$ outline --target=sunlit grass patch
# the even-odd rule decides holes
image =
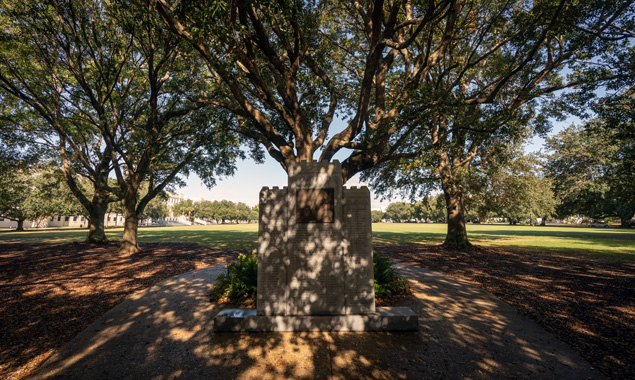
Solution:
[[[568,226],[513,226],[501,224],[485,224],[477,225],[467,224],[468,236],[471,242],[477,245],[540,254],[553,254],[571,256],[581,256],[612,260],[635,261],[635,229],[574,227]],[[257,247],[257,239],[258,223],[197,226],[167,227],[139,227],[139,240],[142,245],[146,242],[188,242],[197,243],[210,248],[235,249],[246,249],[251,250]],[[445,240],[447,224],[387,223],[373,224],[373,245],[418,244],[440,244]],[[28,243],[59,243],[83,241],[87,234],[86,230],[69,230],[10,232],[0,233],[0,244],[13,242]],[[119,241],[122,236],[123,228],[106,229],[106,236],[113,241]]]
[[[252,249],[257,247],[257,232],[258,226],[255,222],[251,224],[237,224],[194,226],[164,227],[140,227],[138,231],[138,238],[140,243],[149,242],[188,242],[197,243],[208,247],[230,249]],[[40,231],[6,232],[0,234],[0,243],[9,243],[13,242],[24,243],[53,243],[76,242],[82,241],[86,238],[87,229],[81,230],[58,230]],[[106,235],[109,240],[114,241],[122,240],[123,228],[106,228]]]
[[[629,261],[635,261],[635,230],[631,229],[610,228],[605,229],[569,226],[514,226],[499,224],[484,224],[476,225],[468,224],[467,228],[470,241],[477,245],[517,251],[524,251],[540,254],[553,254],[571,256],[581,256],[612,260]],[[407,244],[438,244],[444,241],[447,228],[447,224],[404,224],[398,223],[386,224],[373,224],[373,244],[378,245]]]

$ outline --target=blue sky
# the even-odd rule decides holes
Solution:
[[[249,159],[237,163],[237,172],[231,177],[217,180],[217,185],[211,189],[207,189],[198,176],[192,174],[187,180],[187,186],[176,191],[180,193],[184,193],[186,197],[196,201],[201,199],[212,200],[228,200],[234,202],[243,202],[250,206],[257,205],[260,189],[264,186],[271,187],[275,186],[282,187],[287,185],[287,178],[286,173],[274,159],[266,155],[265,164],[257,164]],[[371,210],[384,209],[391,201],[380,201],[373,196],[371,187]],[[330,135],[336,134],[345,128],[345,123],[340,119],[336,117],[331,126]],[[357,175],[347,182],[345,186],[361,186],[366,184],[361,184]],[[342,160],[349,154],[343,150],[333,158]]]
[[[237,166],[238,169],[234,176],[217,181],[217,185],[211,189],[206,188],[198,176],[192,174],[187,181],[187,186],[176,191],[185,194],[185,196],[195,201],[203,198],[207,200],[228,200],[234,202],[243,202],[251,206],[258,204],[258,197],[260,189],[264,186],[272,187],[277,186],[282,187],[287,185],[287,178],[286,173],[282,168],[274,159],[267,157],[266,162],[260,165],[255,163],[251,160],[240,161]],[[371,198],[371,209],[384,209],[390,203],[389,201],[381,202]],[[347,182],[346,186],[360,186],[359,178],[355,177]]]
[[[185,194],[187,198],[197,201],[202,199],[211,200],[228,200],[234,202],[242,202],[254,207],[258,202],[259,190],[264,186],[277,186],[282,187],[287,185],[287,177],[285,172],[275,160],[267,156],[264,164],[257,164],[249,159],[237,163],[237,171],[234,176],[217,180],[217,185],[211,189],[207,189],[198,176],[192,174],[187,180],[187,185],[176,192]],[[382,201],[376,198],[372,190],[372,186],[368,186],[371,190],[371,210],[384,210],[391,201],[403,201],[399,198]],[[570,118],[565,121],[556,123],[550,135],[555,134],[573,123],[578,123],[580,119]],[[527,152],[539,151],[545,140],[536,136],[526,147]],[[346,186],[356,186],[365,185],[360,182],[357,175],[347,182]]]

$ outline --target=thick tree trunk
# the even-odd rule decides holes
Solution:
[[[439,151],[439,162],[438,166],[444,197],[446,202],[447,220],[447,232],[445,241],[442,245],[461,249],[471,246],[467,236],[465,221],[465,212],[463,202],[463,190],[450,162],[447,152]]]
[[[622,218],[620,220],[620,227],[623,228],[630,228],[630,220],[631,218],[626,219]]]
[[[103,244],[108,242],[105,232],[104,220],[107,209],[108,203],[104,201],[102,202],[97,202],[93,200],[91,209],[87,211],[89,211],[88,221],[89,225],[88,224],[89,231],[87,236],[85,242],[95,244]]]
[[[96,244],[104,244],[108,242],[104,229],[104,218],[107,211],[107,206],[112,201],[108,185],[108,177],[110,162],[110,148],[106,148],[102,156],[100,163],[94,168],[95,174],[93,178],[93,192],[92,199],[88,199],[78,184],[73,174],[73,167],[66,153],[66,149],[63,145],[60,151],[62,157],[64,176],[67,184],[73,194],[88,213],[88,234],[84,242]],[[59,138],[65,141],[61,134]]]
[[[24,231],[24,225],[25,219],[23,218],[18,218],[17,223],[16,231]]]
[[[124,207],[124,229],[122,242],[118,253],[129,254],[133,254],[138,252],[141,250],[138,244],[137,236],[139,219],[136,213],[136,197],[128,197],[131,199],[125,199],[123,203]]]
[[[445,190],[446,186],[444,186],[444,195],[446,200],[447,220],[448,225],[446,238],[443,245],[461,249],[471,246],[467,236],[466,226],[464,217],[463,194],[457,187],[448,191]]]
[[[546,226],[546,222],[547,218],[548,217],[544,216],[541,221],[540,225],[542,226]]]

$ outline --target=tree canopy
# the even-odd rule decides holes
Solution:
[[[634,11],[630,0],[545,0],[526,2],[479,0],[382,1],[233,1],[225,0],[175,1],[170,0],[107,2],[92,0],[47,1],[39,2],[6,1],[8,11],[1,14],[3,45],[0,49],[0,88],[23,104],[11,118],[59,152],[69,185],[74,192],[73,171],[83,174],[95,184],[93,200],[101,206],[116,197],[123,201],[126,217],[123,251],[137,251],[136,226],[146,204],[183,171],[196,170],[206,178],[230,172],[241,151],[235,148],[241,135],[258,161],[266,152],[286,170],[293,161],[329,161],[341,156],[344,182],[360,171],[380,192],[406,186],[412,193],[425,194],[435,187],[443,190],[448,220],[447,245],[469,246],[464,222],[466,189],[478,166],[507,152],[502,148],[548,130],[550,120],[587,103],[595,87],[627,81],[615,62],[633,47]],[[150,184],[147,194],[138,200],[137,193],[143,180]],[[76,194],[86,209],[95,208],[85,196]],[[110,187],[107,178],[113,172],[118,182]],[[343,121],[342,129],[335,124],[336,117]]]
[[[597,119],[578,126],[573,125],[547,140],[546,145],[549,155],[547,174],[553,181],[555,192],[562,201],[556,211],[561,218],[576,215],[582,215],[595,219],[603,219],[609,217],[619,217],[624,227],[635,214],[635,200],[633,194],[633,179],[635,175],[632,164],[627,157],[634,141],[618,136],[615,130],[605,127],[603,119]]]
[[[173,206],[173,211],[175,215],[179,215],[188,216],[192,222],[196,218],[208,221],[214,221],[222,223],[226,221],[249,221],[258,220],[258,207],[251,208],[246,204],[241,202],[235,203],[227,200],[217,201],[211,201],[203,200],[194,202],[188,198],[178,203]]]
[[[3,116],[31,138],[32,143],[42,142],[56,151],[70,188],[81,203],[89,211],[92,228],[89,241],[104,241],[103,217],[109,202],[122,201],[126,220],[122,251],[133,252],[139,249],[136,240],[136,227],[146,205],[181,174],[196,170],[208,185],[213,185],[215,176],[232,173],[234,159],[241,155],[234,135],[222,133],[220,126],[227,124],[222,110],[205,109],[181,95],[180,88],[196,86],[194,79],[201,67],[197,58],[192,58],[183,43],[166,30],[153,9],[143,2],[103,2],[95,0],[74,0],[61,2],[51,1],[5,2],[2,15],[3,30],[0,63],[0,89],[18,102]],[[78,174],[91,181],[93,189],[87,195],[75,182]],[[138,197],[140,187],[145,181],[149,185],[146,193]],[[111,175],[115,177],[114,183],[108,179]]]
[[[18,222],[17,230],[23,230],[23,222],[29,220],[39,224],[43,219],[57,215],[71,215],[84,214],[85,211],[73,196],[63,179],[63,177],[57,168],[49,166],[20,166],[4,171],[0,171],[0,216]]]
[[[237,131],[259,144],[286,169],[291,161],[311,161],[319,150],[319,161],[330,161],[338,151],[348,150],[348,155],[342,162],[344,183],[356,173],[385,161],[396,158],[395,151],[409,130],[407,123],[397,121],[414,91],[437,64],[446,56],[451,33],[439,40],[439,31],[457,29],[458,2],[443,0],[423,3],[374,1],[362,3],[338,2],[234,2],[214,1],[170,3],[166,0],[157,0],[157,8],[168,26],[196,49],[207,63],[211,75],[200,79],[214,90],[209,92],[197,90],[190,96],[200,102],[216,105],[232,112],[238,123]],[[336,115],[344,119],[346,126],[335,134],[331,126]]]

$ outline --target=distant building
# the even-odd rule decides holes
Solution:
[[[24,222],[24,228],[43,228],[70,227],[83,228],[88,226],[88,221],[85,216],[77,215],[56,215],[51,218],[46,218],[38,222],[28,220]],[[104,218],[104,226],[107,227],[124,226],[124,216],[121,214],[111,213],[107,213]],[[9,219],[0,217],[0,228],[4,228],[17,229],[17,222]]]
[[[69,227],[82,228],[87,227],[88,221],[85,216],[77,215],[56,215],[51,218],[47,218],[37,222],[28,220],[24,222],[24,228],[46,228]],[[123,214],[111,213],[107,213],[104,218],[104,227],[110,227],[123,226],[125,220]],[[187,199],[184,193],[176,194],[168,193],[167,205],[170,210],[170,219],[174,219],[175,222],[177,218],[173,214],[172,207],[176,204]],[[9,228],[13,229],[17,229],[17,222],[9,219],[0,217],[0,229],[5,229]]]
[[[181,193],[182,194],[176,194],[168,193],[169,197],[167,201],[167,206],[170,207],[171,207],[180,202],[185,200],[186,199],[185,194]]]
[[[170,218],[174,218],[175,216],[173,212],[173,206],[180,202],[185,200],[186,199],[185,194],[181,193],[180,194],[176,194],[168,193],[169,197],[167,201],[167,205],[169,209],[169,216]]]

